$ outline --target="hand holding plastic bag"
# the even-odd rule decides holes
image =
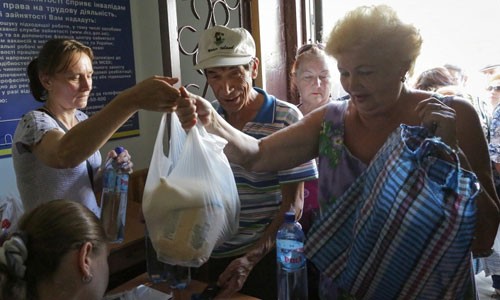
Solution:
[[[168,156],[164,154],[163,144],[165,131],[168,131],[166,113],[162,119],[154,149],[145,187],[143,199],[143,212],[152,243],[158,255],[158,259],[166,263],[192,267],[198,267],[208,260],[214,247],[234,234],[238,228],[239,208],[239,199],[233,174],[223,150],[227,142],[219,137],[208,133],[202,126],[194,126],[187,135],[181,126],[176,114],[171,114],[170,138]]]

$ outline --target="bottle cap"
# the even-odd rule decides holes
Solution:
[[[120,146],[116,147],[114,150],[118,156],[119,155],[126,149],[124,147]]]
[[[289,211],[285,213],[285,222],[287,223],[291,223],[295,222],[295,215],[294,211]]]

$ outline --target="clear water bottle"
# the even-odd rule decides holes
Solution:
[[[146,256],[146,265],[148,276],[151,282],[155,283],[166,282],[169,276],[169,270],[168,265],[158,260],[156,251],[153,247],[147,228],[146,227],[145,234],[145,238],[146,246],[145,244]]]
[[[128,191],[129,174],[123,171],[123,166],[118,165],[116,158],[114,159],[108,159],[105,164],[103,175],[103,183],[100,206],[101,208],[101,216],[100,218],[106,233],[107,237],[111,243],[121,243],[124,238],[124,234],[126,218],[127,199]],[[118,155],[124,151],[124,147],[118,147],[114,149],[117,155]]]
[[[190,268],[182,266],[168,264],[158,260],[157,254],[153,246],[150,238],[149,233],[146,228],[145,236],[146,244],[146,264],[148,276],[151,282],[156,283],[162,282],[166,282],[171,288],[176,289],[185,289],[189,284],[191,280]]]
[[[306,257],[304,253],[304,245],[305,237],[300,224],[295,219],[295,212],[292,210],[285,214],[285,220],[278,231],[276,240],[277,262],[278,300],[308,300],[308,291],[307,272]]]

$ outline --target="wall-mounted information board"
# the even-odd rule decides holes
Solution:
[[[105,105],[119,92],[135,84],[135,74],[130,9],[129,0],[96,0],[92,1],[78,0],[5,0],[0,3],[0,158],[11,155],[12,138],[19,119],[26,112],[41,106],[40,102],[35,101],[29,90],[26,68],[30,61],[35,58],[45,41],[52,38],[70,38],[78,40],[91,47],[95,55],[94,65],[93,90],[85,112],[90,116]],[[113,136],[117,138],[139,135],[139,123],[137,113]]]

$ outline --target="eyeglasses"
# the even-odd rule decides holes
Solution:
[[[488,86],[487,89],[487,91],[496,91],[496,92],[500,91],[500,86]]]
[[[298,56],[306,52],[315,47],[321,50],[325,50],[325,45],[321,43],[308,43],[310,44],[305,44],[298,48],[296,52],[296,56]]]

